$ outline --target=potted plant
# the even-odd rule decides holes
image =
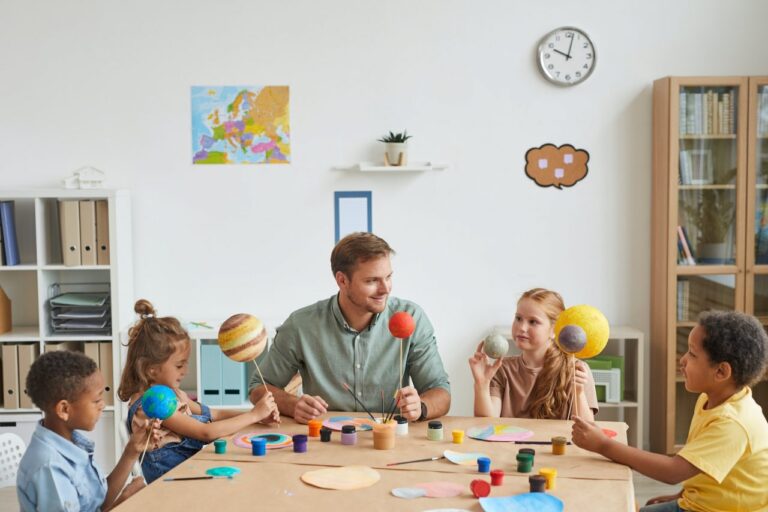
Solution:
[[[390,166],[402,166],[407,165],[407,140],[413,137],[407,134],[407,130],[405,130],[401,133],[393,133],[391,130],[389,133],[378,140],[386,144],[385,159],[385,165]]]
[[[726,263],[733,258],[731,248],[727,246],[734,243],[728,238],[733,236],[732,231],[735,223],[733,194],[733,190],[716,190],[706,189],[697,192],[701,195],[683,203],[683,207],[688,220],[696,231],[696,258],[699,263]]]

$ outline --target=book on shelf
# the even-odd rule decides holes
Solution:
[[[696,262],[690,249],[690,244],[689,244],[685,233],[681,225],[677,226],[678,237],[680,244],[681,244],[684,258],[683,259],[685,264],[691,265],[695,265]]]
[[[684,321],[688,320],[689,314],[689,301],[690,283],[688,279],[678,281],[677,286],[677,321]]]
[[[2,231],[2,241],[4,256],[4,264],[8,266],[20,265],[20,260],[17,236],[15,225],[15,205],[14,201],[0,201],[0,228]]]

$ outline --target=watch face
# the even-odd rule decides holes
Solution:
[[[593,71],[596,60],[596,55],[594,47],[588,36],[581,30],[571,27],[562,27],[554,30],[545,36],[541,41],[538,49],[539,65],[542,72],[549,81],[562,86],[569,86],[577,84],[585,80]]]

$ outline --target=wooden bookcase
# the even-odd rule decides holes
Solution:
[[[16,231],[21,263],[13,266],[0,266],[0,285],[11,300],[12,310],[11,330],[0,335],[0,348],[5,348],[4,355],[8,357],[22,345],[38,354],[57,348],[81,351],[95,357],[100,347],[109,347],[109,352],[101,355],[99,363],[107,379],[107,395],[111,397],[94,432],[87,432],[87,436],[96,442],[95,458],[105,472],[112,468],[122,448],[124,408],[119,405],[116,392],[120,377],[120,353],[119,334],[121,326],[132,319],[133,291],[130,196],[126,191],[98,189],[70,190],[66,189],[0,190],[0,201],[14,201]],[[109,264],[64,266],[59,221],[59,200],[103,200],[107,202],[108,218]],[[111,314],[111,328],[101,334],[63,334],[53,332],[48,304],[53,284],[60,284],[63,292],[66,286],[102,286],[109,291]],[[0,404],[1,432],[16,432],[28,443],[42,413],[34,407],[16,407],[12,400],[5,399]],[[23,393],[24,379],[17,376],[18,393]]]
[[[679,360],[687,349],[687,338],[700,312],[709,309],[735,310],[753,314],[768,326],[768,77],[666,77],[653,82],[653,162],[651,268],[651,449],[660,453],[673,454],[684,444],[697,396],[686,391],[679,369]],[[768,382],[762,381],[753,388],[755,398],[768,413]]]
[[[602,421],[621,421],[627,423],[628,427],[627,436],[628,444],[635,447],[643,448],[645,441],[644,437],[645,419],[644,377],[646,373],[645,366],[645,337],[643,332],[636,328],[624,326],[610,326],[610,333],[608,343],[601,354],[622,357],[624,361],[624,395],[618,403],[612,403],[600,402],[598,415],[596,419]],[[499,325],[492,330],[504,336],[508,339],[510,346],[507,355],[512,356],[520,353],[511,337],[511,325]]]

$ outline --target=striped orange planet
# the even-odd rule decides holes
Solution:
[[[239,362],[251,361],[260,355],[266,347],[267,337],[266,329],[262,321],[253,315],[241,313],[230,317],[221,325],[218,335],[218,343],[223,353],[229,358]]]

